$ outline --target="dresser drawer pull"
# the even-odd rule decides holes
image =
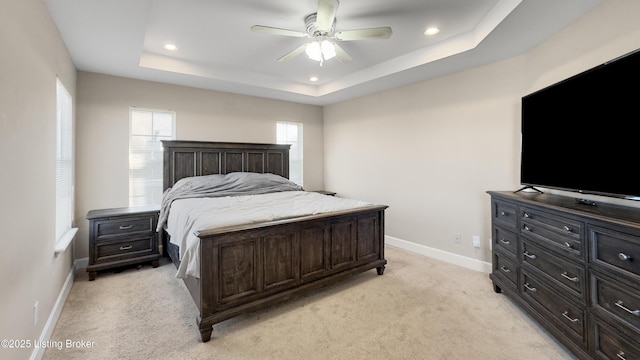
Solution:
[[[632,257],[621,252],[621,253],[618,254],[618,258],[623,261],[631,261],[632,259]]]
[[[501,211],[500,215],[504,217],[505,217],[509,214],[504,211]]]
[[[119,227],[120,230],[127,230],[133,228],[133,225],[131,225],[123,226],[125,225]]]
[[[119,248],[121,251],[128,250],[132,249],[133,246],[132,245],[128,245],[126,246],[122,246]]]
[[[508,240],[504,239],[500,239],[500,242],[506,245],[510,245],[512,243]]]
[[[528,251],[526,251],[522,254],[525,256],[531,259],[536,259],[537,257],[537,256],[533,254],[529,254]]]
[[[530,214],[526,213],[524,213],[523,216],[525,218],[530,218]]]
[[[564,230],[568,232],[572,232],[572,229],[568,226],[565,225],[563,228]]]
[[[532,292],[537,292],[537,289],[535,287],[531,287],[530,284],[526,283],[523,286],[528,290]]]
[[[624,360],[626,360],[625,353],[623,351],[619,351],[616,355],[619,359]]]
[[[635,316],[640,316],[640,310],[630,310],[629,308],[625,307],[622,300],[618,300],[615,304],[616,306],[631,314]]]
[[[570,277],[566,271],[560,274],[560,275],[566,279],[572,282],[576,283],[580,280],[579,279],[576,275],[576,277]]]
[[[567,247],[565,248],[571,249],[573,248],[572,244],[571,244],[567,242],[566,242],[563,244]]]
[[[526,225],[524,225],[523,230],[526,231],[531,231],[529,227]]]
[[[506,273],[510,273],[511,271],[510,269],[504,266],[503,265],[500,269],[504,272]]]
[[[579,319],[577,318],[572,318],[567,314],[570,312],[566,311],[562,313],[562,316],[568,320],[573,323],[578,323],[579,321]]]

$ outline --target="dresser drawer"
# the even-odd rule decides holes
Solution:
[[[142,255],[146,253],[154,253],[154,236],[148,236],[146,237],[132,237],[124,240],[116,241],[107,241],[97,242],[95,246],[96,262],[119,260]]]
[[[582,231],[583,225],[581,222],[562,217],[557,215],[526,208],[521,209],[521,223],[520,232],[523,236],[546,245],[564,254],[570,255],[578,259],[583,260],[583,250]]]
[[[638,342],[631,341],[631,340],[620,335],[620,332],[615,330],[598,319],[594,319],[595,327],[595,340],[594,349],[600,359],[615,360],[625,360],[640,359],[640,351]]]
[[[493,273],[499,276],[506,278],[513,286],[513,291],[516,288],[518,275],[517,274],[517,267],[515,263],[506,258],[500,253],[494,253],[493,269]]]
[[[559,257],[527,240],[522,240],[522,263],[527,264],[542,272],[554,282],[557,286],[575,297],[584,304],[586,299],[585,292],[586,280],[584,266]]]
[[[517,227],[517,206],[511,203],[494,200],[493,202],[492,211],[493,209],[492,219],[495,223],[505,227],[506,228],[515,230]]]
[[[636,331],[640,332],[640,291],[639,291],[607,277],[592,272],[591,276],[592,306],[599,310],[603,311],[606,315],[615,317],[631,326]]]
[[[127,217],[120,219],[107,219],[109,220],[96,221],[97,238],[109,236],[124,235],[140,232],[153,232],[154,216],[147,216],[145,217]]]
[[[515,260],[516,256],[518,252],[518,242],[517,235],[498,226],[493,226],[493,245],[497,250],[501,251],[511,257]]]
[[[640,234],[634,235],[620,232],[610,229],[594,226],[588,227],[591,246],[591,259],[594,264],[635,278],[637,282],[640,281]]]
[[[558,291],[553,289],[542,280],[533,276],[525,269],[521,267],[521,279],[520,292],[529,303],[539,310],[558,327],[563,329],[564,333],[570,334],[572,339],[576,342],[581,344],[585,344],[585,330],[586,312],[583,307],[573,304],[569,301],[558,295]]]

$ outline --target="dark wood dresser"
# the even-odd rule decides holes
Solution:
[[[158,248],[158,234],[155,230],[158,222],[159,210],[154,207],[130,207],[128,208],[121,208],[94,210],[89,211],[86,217],[89,221],[89,264],[87,268],[89,275],[89,280],[95,280],[98,271],[106,270],[139,263],[151,262],[153,267],[158,267],[160,255]]]
[[[510,297],[580,359],[602,359],[621,360],[640,359],[640,209],[601,203],[593,205],[578,202],[574,198],[550,194],[501,192],[490,191],[492,216],[492,271],[490,275],[496,292],[501,292]]]

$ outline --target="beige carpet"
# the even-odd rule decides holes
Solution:
[[[86,341],[94,346],[89,349],[67,348],[48,348],[43,359],[214,359],[218,360],[267,359],[510,359],[576,359],[502,294],[496,294],[487,275],[444,263],[395,248],[387,246],[386,257],[389,261],[384,275],[379,276],[372,270],[332,286],[268,309],[232,319],[215,325],[211,342],[202,344],[195,320],[196,308],[181,280],[174,278],[175,268],[166,260],[156,269],[146,266],[117,273],[100,274],[95,281],[89,282],[85,273],[78,274],[52,337],[51,342]]]

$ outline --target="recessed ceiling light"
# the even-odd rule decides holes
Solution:
[[[177,50],[177,46],[173,44],[168,43],[164,45],[164,49],[171,51],[175,51]]]
[[[318,77],[314,76],[311,76],[309,79],[309,81],[313,82],[317,82],[319,80]]]
[[[430,27],[425,30],[424,34],[430,36],[438,34],[440,32],[439,28],[435,27]]]

